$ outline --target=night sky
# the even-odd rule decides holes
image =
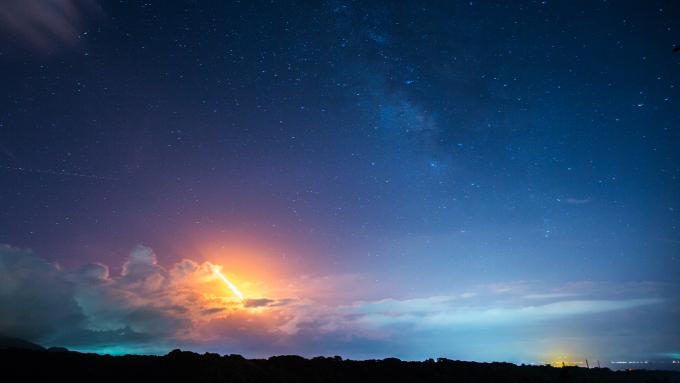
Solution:
[[[352,357],[421,359],[431,357],[522,362],[680,360],[680,54],[672,51],[680,41],[680,4],[673,1],[426,1],[227,2],[223,1],[4,0],[0,8],[0,333],[70,349],[108,353],[163,353],[175,348],[259,356],[288,353]],[[219,277],[232,281],[243,300]]]

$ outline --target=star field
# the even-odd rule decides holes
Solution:
[[[47,1],[33,9],[13,0],[0,7],[0,72],[0,240],[10,258],[27,252],[44,262],[72,270],[95,262],[107,265],[106,278],[122,272],[117,289],[128,289],[124,265],[131,251],[154,251],[141,263],[169,271],[184,259],[215,262],[207,248],[256,247],[267,255],[251,261],[262,269],[286,269],[286,279],[322,286],[307,295],[295,290],[257,298],[275,302],[323,302],[324,309],[290,308],[308,319],[275,324],[295,346],[269,351],[258,341],[236,343],[256,356],[275,352],[332,353],[360,357],[381,357],[395,352],[402,358],[422,358],[437,354],[477,359],[539,360],[558,344],[576,356],[667,358],[680,352],[680,329],[677,325],[680,264],[680,130],[680,55],[671,51],[680,40],[678,5],[671,1],[629,2],[532,1],[388,2],[338,1],[304,2],[86,1],[64,11]],[[152,335],[105,341],[150,352],[175,343],[224,352],[234,344]],[[96,351],[100,342],[87,336],[37,335]],[[145,327],[120,318],[104,326],[89,313],[91,329],[131,328],[142,335]],[[322,347],[313,339],[333,333]],[[366,315],[365,321],[346,322],[352,315]],[[606,329],[607,317],[620,332]]]

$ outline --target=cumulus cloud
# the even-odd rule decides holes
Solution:
[[[42,339],[58,332],[63,323],[78,327],[86,319],[74,298],[75,286],[63,277],[63,272],[56,266],[33,256],[27,251],[3,245],[0,249],[0,332],[27,339]]]
[[[147,247],[138,246],[130,254],[119,275],[111,276],[108,266],[100,263],[90,263],[74,270],[64,270],[36,256],[29,251],[3,246],[0,250],[0,307],[2,311],[0,318],[0,332],[40,342],[59,344],[67,346],[89,348],[98,344],[120,344],[146,342],[168,344],[199,339],[201,335],[198,324],[229,315],[242,304],[229,297],[207,294],[201,288],[201,284],[208,284],[214,280],[209,263],[199,264],[190,260],[184,260],[167,269],[160,265],[154,252]],[[276,304],[275,299],[254,300],[256,307]]]

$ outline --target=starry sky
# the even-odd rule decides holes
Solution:
[[[162,353],[174,348],[260,356],[288,353],[368,358],[394,356],[410,360],[442,356],[459,359],[543,362],[593,360],[680,359],[680,107],[680,54],[672,51],[680,41],[680,6],[674,1],[434,1],[430,2],[336,1],[223,1],[5,0],[0,7],[0,333],[83,351]],[[215,269],[234,282],[246,298],[240,299],[221,282]]]

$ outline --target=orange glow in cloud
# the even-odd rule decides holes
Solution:
[[[247,299],[287,295],[286,289],[289,279],[297,276],[301,268],[297,263],[290,262],[286,255],[293,253],[289,251],[288,253],[280,248],[242,239],[229,244],[207,241],[187,251],[191,258],[206,262],[216,266],[232,285]],[[229,284],[213,271],[215,277],[228,286],[233,291]]]
[[[207,301],[212,302],[207,317],[212,318],[243,311],[252,313],[263,314],[283,311],[284,302],[318,298],[326,301],[335,301],[337,283],[336,278],[327,279],[319,276],[319,270],[316,264],[307,262],[308,258],[304,257],[310,250],[297,244],[288,243],[266,233],[253,234],[252,228],[219,231],[202,228],[201,232],[190,233],[179,243],[174,244],[174,253],[192,260],[203,268],[202,272],[186,283],[187,290],[199,294]],[[197,310],[197,317],[207,316],[202,312]],[[221,307],[224,311],[215,311]]]

